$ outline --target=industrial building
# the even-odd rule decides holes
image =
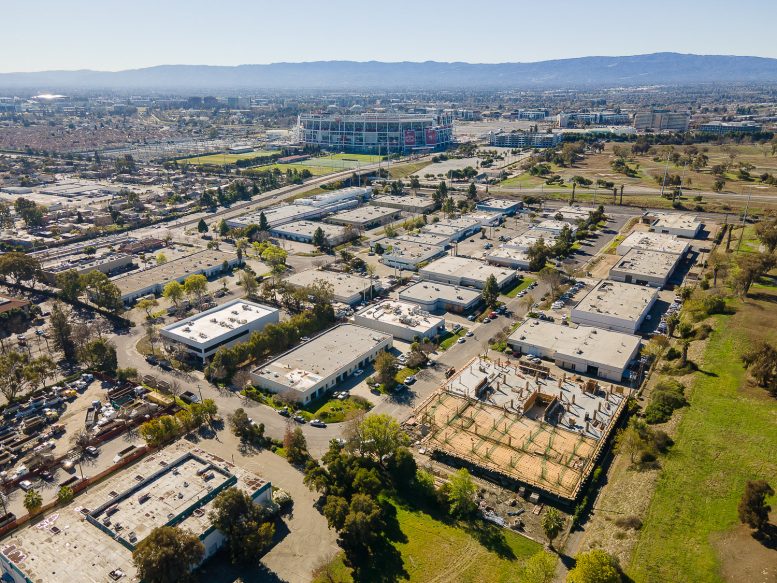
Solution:
[[[293,274],[284,280],[288,284],[294,287],[307,287],[320,282],[324,282],[332,286],[335,301],[352,306],[372,297],[373,289],[373,280],[352,274],[314,269],[310,269]]]
[[[544,212],[542,216],[575,223],[587,220],[592,212],[597,210],[591,207],[569,206],[565,206],[557,209],[550,209]]]
[[[619,243],[616,250],[618,255],[625,255],[632,249],[652,250],[684,256],[689,249],[689,243],[679,239],[672,235],[651,232],[639,231],[635,231],[626,237],[623,241]]]
[[[573,236],[577,231],[577,227],[567,221],[551,219],[547,219],[533,226],[532,229],[538,231],[550,233],[555,236],[557,236],[566,228],[568,228]]]
[[[365,327],[349,324],[341,324],[288,351],[251,371],[251,377],[254,385],[266,390],[291,397],[304,404],[323,395],[356,371],[364,368],[374,361],[378,354],[392,347],[392,337]]]
[[[56,276],[66,271],[73,270],[80,275],[84,275],[92,271],[98,271],[110,275],[131,266],[132,264],[132,256],[124,253],[112,253],[110,252],[100,257],[95,257],[81,254],[79,255],[66,257],[43,263],[42,268],[43,275],[47,282],[52,285],[56,283]]]
[[[400,291],[398,296],[401,301],[414,303],[430,313],[439,312],[464,313],[471,311],[482,302],[482,296],[479,290],[433,282],[417,282]]]
[[[634,128],[639,131],[651,130],[652,131],[661,131],[684,132],[688,131],[690,116],[689,112],[673,112],[663,109],[654,109],[646,111],[639,111],[634,114]]]
[[[530,259],[525,249],[516,248],[503,245],[493,249],[486,255],[485,259],[488,263],[513,269],[527,270],[530,265]]]
[[[437,461],[469,469],[473,474],[510,488],[536,502],[540,492],[567,503],[573,502],[582,494],[587,479],[593,470],[625,407],[630,390],[622,386],[601,384],[594,379],[578,378],[521,363],[475,358],[444,383],[441,390],[421,402],[404,425],[425,452]]]
[[[610,270],[609,279],[614,281],[644,285],[660,288],[664,287],[679,262],[681,256],[675,254],[634,248],[622,257],[618,261]]]
[[[368,306],[355,313],[353,320],[354,324],[392,335],[394,338],[410,342],[420,340],[424,338],[433,339],[445,331],[445,318],[432,315],[414,303],[407,303],[402,301],[386,300],[373,305]]]
[[[160,334],[166,343],[175,346],[181,346],[189,353],[204,363],[222,346],[231,346],[237,342],[246,341],[252,332],[261,330],[270,323],[278,323],[280,314],[278,309],[241,299],[237,299],[168,325],[160,330]]]
[[[407,212],[419,214],[429,213],[435,210],[436,204],[433,199],[429,197],[410,195],[383,195],[372,199],[371,204],[384,207],[400,209]]]
[[[440,246],[446,248],[449,246],[448,237],[444,235],[422,232],[405,232],[397,235],[395,238],[402,241],[415,244]]]
[[[384,238],[374,242],[372,248],[375,249],[379,244],[383,251],[379,261],[385,265],[398,269],[416,271],[420,265],[424,265],[431,261],[445,255],[445,246],[414,242],[404,238]]]
[[[561,142],[563,138],[562,133],[543,133],[535,132],[516,131],[512,132],[489,133],[489,145],[495,147],[522,148],[546,148],[557,147]]]
[[[326,222],[337,225],[348,226],[352,226],[359,229],[366,230],[370,229],[396,221],[401,218],[401,212],[399,209],[371,205],[367,206],[362,206],[355,209],[338,212],[326,219]]]
[[[695,215],[683,214],[661,214],[650,224],[650,230],[656,233],[672,235],[685,238],[696,238],[702,228],[702,224]]]
[[[224,544],[225,536],[213,526],[208,516],[219,493],[235,487],[249,494],[256,504],[272,506],[272,487],[271,483],[214,455],[205,452],[186,440],[178,441],[140,460],[129,469],[120,470],[85,489],[76,482],[72,488],[78,493],[74,500],[42,518],[28,523],[7,537],[0,548],[0,566],[3,581],[18,583],[69,581],[84,583],[104,583],[110,581],[139,581],[138,573],[131,554],[154,528],[170,525],[186,529],[198,537],[205,547],[204,559],[211,557]]]
[[[183,282],[189,275],[202,274],[209,278],[224,271],[224,267],[231,268],[240,263],[235,254],[218,250],[206,249],[144,270],[136,271],[116,278],[112,281],[119,287],[123,303],[128,304],[143,296],[151,294],[160,294],[165,285],[172,281]]]
[[[453,136],[453,116],[449,113],[428,113],[412,114],[404,113],[314,114],[303,114],[298,117],[298,129],[303,145],[334,151],[342,151],[386,155],[396,153],[404,153],[445,150],[451,144]]]
[[[430,223],[421,228],[421,232],[425,234],[430,234],[445,237],[444,244],[448,244],[460,241],[465,238],[470,237],[481,230],[481,223],[477,220],[472,219],[465,215],[464,217],[453,219],[444,219],[434,223]]]
[[[555,117],[559,128],[566,128],[576,124],[591,125],[622,125],[631,123],[631,114],[612,111],[592,111],[588,112],[578,112],[560,113]]]
[[[311,221],[303,220],[291,222],[277,227],[270,228],[270,234],[277,237],[289,240],[301,242],[309,244],[313,242],[315,232],[319,229],[322,231],[326,243],[330,246],[336,246],[358,236],[358,232],[352,229],[347,229],[343,226]]]
[[[516,272],[510,269],[489,265],[478,260],[456,256],[445,256],[418,270],[422,280],[443,283],[456,286],[468,286],[483,289],[489,276],[494,276],[500,289],[506,288],[517,276]]]
[[[511,199],[490,198],[485,200],[481,201],[476,204],[476,210],[497,213],[502,213],[507,216],[514,216],[519,210],[523,208],[523,202],[519,200]]]
[[[630,334],[636,333],[656,300],[658,295],[657,290],[650,287],[606,280],[602,280],[593,287],[571,311],[570,317],[573,322],[581,325],[598,327],[604,329]]]
[[[631,362],[638,357],[641,342],[639,337],[628,334],[586,326],[571,327],[531,318],[523,322],[508,338],[508,345],[517,352],[551,360],[558,366],[571,371],[615,381],[621,382]]]

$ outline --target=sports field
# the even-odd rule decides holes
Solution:
[[[178,164],[205,165],[228,165],[233,164],[239,160],[263,157],[268,157],[279,154],[281,150],[263,150],[237,154],[220,153],[202,156],[195,156],[177,160]]]

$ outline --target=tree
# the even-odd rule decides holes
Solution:
[[[398,370],[396,357],[387,352],[383,351],[376,358],[374,365],[378,382],[386,387],[393,387],[394,383],[395,383],[394,378]]]
[[[62,351],[65,358],[68,362],[75,362],[77,350],[75,342],[73,338],[73,329],[70,321],[71,315],[63,309],[60,303],[55,303],[51,309],[50,322],[50,326],[53,342],[55,348]]]
[[[493,274],[488,276],[484,285],[481,295],[484,302],[488,307],[493,308],[498,301],[499,295],[499,287],[495,277]]]
[[[202,299],[207,290],[207,279],[205,275],[201,274],[192,274],[185,279],[183,286],[185,292],[187,296],[193,296],[196,300],[197,305],[200,306],[202,302]]]
[[[204,219],[202,218],[201,218],[198,223],[197,228],[198,232],[202,234],[207,233],[208,231],[208,226]]]
[[[164,253],[161,252],[156,255],[155,259],[157,264],[160,265],[167,263],[168,259]]]
[[[550,255],[550,251],[545,244],[544,238],[540,237],[537,241],[528,247],[527,252],[527,256],[529,260],[529,271],[540,271],[545,265]]]
[[[531,556],[526,562],[521,571],[522,576],[520,580],[524,583],[551,583],[555,576],[557,557],[550,553],[543,550]]]
[[[205,551],[204,546],[197,536],[172,526],[163,526],[153,529],[147,537],[140,541],[133,552],[133,561],[138,571],[139,578],[149,583],[176,583],[189,580],[192,568],[201,562]]]
[[[56,275],[56,285],[60,290],[59,294],[65,301],[77,301],[83,290],[81,277],[76,270],[70,269]]]
[[[477,198],[477,189],[475,183],[473,183],[475,182],[471,183],[468,189],[467,198],[471,200],[476,200]]]
[[[759,532],[763,532],[769,521],[769,513],[771,508],[766,502],[766,497],[775,495],[775,490],[764,480],[747,481],[741,500],[738,506],[738,513],[740,521]]]
[[[264,212],[262,211],[260,212],[259,221],[259,230],[263,232],[265,232],[269,231],[269,224]]]
[[[251,298],[255,296],[258,290],[259,286],[255,276],[252,272],[242,269],[238,277],[238,283],[243,289],[246,297]]]
[[[758,222],[754,227],[756,235],[764,246],[765,246],[769,253],[773,253],[777,247],[777,217],[771,217]]]
[[[632,422],[627,427],[618,431],[615,440],[615,450],[617,453],[628,454],[630,458],[630,462],[634,464],[636,460],[636,454],[644,447],[644,442],[641,434]]]
[[[312,236],[312,244],[317,248],[322,250],[326,247],[327,241],[324,233],[321,227],[317,227],[314,232]]]
[[[14,203],[14,207],[17,214],[24,222],[27,227],[37,227],[43,225],[44,221],[43,219],[45,208],[27,199],[20,197]]]
[[[37,514],[40,510],[42,506],[43,502],[42,496],[38,491],[34,489],[29,489],[24,496],[23,505],[30,515]]]
[[[552,507],[549,507],[541,519],[541,525],[549,543],[549,547],[553,549],[553,542],[563,528],[564,522],[562,515],[558,510]]]
[[[452,476],[449,483],[448,498],[450,505],[450,511],[454,516],[463,517],[467,517],[472,515],[477,507],[475,500],[475,495],[477,488],[469,473],[465,468],[461,468]]]
[[[750,350],[742,356],[743,363],[751,375],[758,385],[767,389],[773,394],[777,395],[777,348],[766,342],[760,341]]]
[[[147,319],[151,319],[151,312],[156,306],[157,308],[159,304],[156,299],[144,298],[137,302],[136,307],[141,310],[146,312]]]
[[[566,579],[567,583],[620,583],[622,580],[616,560],[602,549],[593,549],[593,550],[580,554],[576,558],[576,565],[569,573]]]
[[[218,495],[215,499],[209,517],[215,527],[224,533],[233,563],[258,563],[261,556],[271,545],[275,530],[267,510],[260,505],[255,503],[248,494],[237,488],[229,488]]]
[[[284,436],[284,449],[286,453],[286,457],[289,462],[296,465],[305,464],[310,458],[310,454],[308,453],[306,440],[301,428],[297,427],[293,428],[287,426]]]
[[[111,312],[117,313],[123,310],[123,302],[121,298],[121,292],[117,285],[110,280],[106,274],[96,270],[94,270],[82,276],[83,280],[83,285],[88,297],[94,304]]]
[[[96,339],[84,345],[81,349],[81,356],[83,361],[89,364],[90,367],[99,371],[109,373],[115,375],[118,364],[116,346],[104,339]]]
[[[4,282],[10,280],[14,285],[18,285],[24,282],[31,282],[33,284],[41,279],[41,269],[40,262],[34,257],[25,253],[17,252],[8,252],[0,255],[0,278]]]
[[[733,274],[732,283],[735,290],[742,298],[746,297],[752,284],[756,282],[759,278],[775,266],[775,256],[770,253],[760,253],[756,254],[742,254],[737,256],[736,261],[736,267]]]
[[[218,232],[219,236],[224,237],[228,234],[230,230],[229,226],[226,221],[223,218],[218,224]]]
[[[549,286],[551,290],[551,294],[555,297],[558,293],[562,279],[561,273],[554,267],[546,265],[539,270],[538,274],[538,278]]]
[[[359,449],[364,453],[371,454],[382,464],[385,457],[393,455],[401,447],[407,445],[407,438],[396,419],[386,414],[373,414],[365,417],[361,422],[358,434],[362,442]]]
[[[58,501],[61,505],[65,505],[72,501],[74,497],[74,493],[71,487],[67,486],[62,486],[59,490],[57,496]]]
[[[171,301],[177,309],[179,303],[183,298],[185,291],[184,286],[177,281],[172,281],[164,286],[162,294],[163,297]]]

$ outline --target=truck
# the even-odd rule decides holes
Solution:
[[[88,408],[85,423],[86,427],[92,427],[95,423],[97,419],[98,409],[92,406]]]

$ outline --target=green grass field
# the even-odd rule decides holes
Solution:
[[[524,277],[520,283],[510,290],[502,295],[504,295],[510,298],[514,298],[522,291],[528,288],[535,280],[529,277]]]
[[[196,157],[190,157],[177,160],[178,164],[205,165],[218,165],[233,164],[239,160],[263,157],[268,157],[281,153],[278,150],[266,151],[259,151],[237,154],[215,154]]]
[[[375,570],[379,575],[364,581],[407,581],[420,583],[432,581],[466,583],[509,583],[519,581],[517,571],[523,561],[542,549],[541,545],[516,533],[482,522],[471,525],[459,525],[452,522],[439,520],[422,511],[394,503],[397,512],[396,517],[403,540],[393,543],[401,558],[401,568],[395,568],[393,573],[386,573],[392,567],[376,559]],[[322,576],[314,579],[314,583],[326,583],[332,581],[351,581],[350,570],[344,566],[340,555],[333,562],[329,569],[332,579]]]
[[[736,315],[717,316],[716,328],[708,344],[690,395],[690,407],[683,413],[673,447],[663,464],[663,469],[628,570],[636,583],[655,583],[671,581],[675,583],[718,583],[722,581],[720,560],[712,541],[738,524],[737,506],[747,479],[765,478],[773,484],[777,473],[777,402],[762,389],[746,386],[746,373],[741,362],[741,354],[758,338],[777,340],[777,288],[757,285],[746,302],[735,301]]]
[[[464,337],[467,331],[467,328],[462,328],[456,333],[448,332],[444,339],[440,342],[439,347],[440,350],[443,351],[447,350],[457,342],[459,338]]]

